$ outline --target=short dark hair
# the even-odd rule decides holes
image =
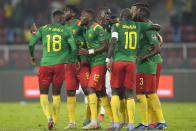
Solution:
[[[144,7],[149,8],[149,4],[147,3],[136,3],[131,6],[136,6],[138,8]]]
[[[67,8],[71,10],[75,13],[78,14],[79,12],[79,10],[75,7],[77,6],[71,5],[66,5],[64,10]]]
[[[95,13],[93,9],[84,9],[86,10],[82,10],[87,13],[94,19],[95,19]]]
[[[60,10],[55,10],[52,14],[53,17],[57,16],[61,16],[64,15],[64,12]]]
[[[140,8],[139,7],[140,13],[141,14],[145,17],[148,18],[150,17],[150,12],[148,8],[144,7]]]

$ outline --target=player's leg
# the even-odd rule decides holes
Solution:
[[[76,101],[76,91],[79,87],[79,81],[77,79],[77,74],[76,65],[74,64],[66,64],[65,67],[65,86],[67,93],[67,105],[69,120],[69,124],[63,129],[74,129],[76,128],[75,117]]]
[[[99,85],[102,83],[103,71],[104,73],[106,69],[105,65],[97,65],[92,67],[91,68],[91,72],[89,80],[87,89],[88,93],[89,100],[89,104],[91,112],[91,123],[90,123],[82,128],[85,129],[94,129],[98,127],[97,118],[97,105],[98,99],[96,94],[96,90],[101,90],[102,87]]]
[[[136,76],[136,94],[138,107],[141,118],[141,123],[134,129],[148,129],[148,105],[146,95],[147,88],[150,88],[146,85],[148,85],[147,82],[148,84],[148,79],[147,81],[144,73],[137,73]]]
[[[102,89],[102,90],[98,92],[99,97],[101,101],[101,103],[103,107],[106,112],[108,117],[109,117],[110,122],[113,123],[113,116],[110,103],[109,98],[106,93],[106,91],[105,87],[103,88]],[[105,85],[105,81],[104,80],[103,87]]]
[[[83,91],[86,97],[85,97],[87,101],[86,102],[86,112],[85,119],[83,125],[84,126],[85,126],[90,123],[91,112],[90,111],[90,107],[88,103],[89,100],[87,88],[90,75],[90,66],[88,61],[83,61],[81,64],[80,70],[78,71],[77,76],[78,79],[81,85]]]
[[[152,129],[163,129],[167,128],[167,125],[163,116],[161,104],[158,96],[156,92],[158,88],[159,81],[161,69],[162,67],[162,63],[158,63],[157,66],[156,78],[155,79],[154,81],[156,82],[156,86],[153,93],[148,95],[148,98],[150,102],[149,103],[150,107],[148,107],[152,109],[152,115],[156,121],[157,123],[157,125]],[[156,80],[157,77],[158,80]]]
[[[114,122],[112,129],[115,130],[115,129],[118,130],[120,129],[119,112],[120,112],[120,98],[121,88],[119,87],[122,87],[122,83],[124,78],[124,74],[123,70],[124,66],[121,61],[117,61],[117,62],[112,63],[112,67],[111,82],[112,95],[111,100],[111,105],[112,111]]]
[[[128,115],[126,105],[125,93],[124,95],[125,91],[124,92],[125,88],[123,87],[121,87],[120,100],[120,110],[122,121],[120,127],[123,128],[127,128],[128,122]]]
[[[128,124],[128,130],[133,130],[134,128],[134,119],[135,107],[134,92],[133,90],[135,89],[136,75],[136,63],[132,62],[123,62],[127,64],[126,65],[125,72],[126,72],[125,76],[124,83],[123,82],[125,89],[125,96],[127,105],[128,119],[129,119]]]
[[[48,120],[48,129],[52,129],[53,125],[54,124],[50,114],[49,105],[48,96],[49,86],[52,80],[52,69],[51,71],[50,67],[46,66],[40,66],[39,72],[38,75],[39,80],[40,96],[40,102],[42,109],[44,113],[44,114]]]
[[[55,129],[55,127],[54,127],[56,124],[57,119],[60,109],[61,99],[60,94],[61,96],[61,90],[62,84],[64,80],[64,64],[56,64],[58,65],[53,65],[52,67],[53,71],[52,82],[53,86],[52,90],[53,96],[52,95],[53,101],[53,106],[52,110],[53,108],[52,116],[54,124],[53,129]]]

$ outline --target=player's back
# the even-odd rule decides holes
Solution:
[[[66,29],[63,25],[59,24],[50,24],[52,25],[47,25],[43,26],[40,30],[42,37],[43,52],[42,61],[41,60],[42,65],[51,65],[63,63],[66,63],[66,55],[67,57],[70,51],[69,47],[68,42],[69,37],[71,37],[69,29]]]
[[[134,56],[136,55],[136,51],[139,38],[138,34],[140,34],[139,30],[140,26],[137,26],[137,23],[133,21],[123,21],[119,23],[118,23],[113,26],[113,31],[117,31],[118,33],[118,41],[115,49],[114,56],[114,60],[116,61],[120,60],[125,61],[131,61],[135,62],[135,60]]]

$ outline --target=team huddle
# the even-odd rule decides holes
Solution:
[[[34,35],[29,44],[29,49],[31,57],[31,63],[36,66],[36,60],[34,54],[34,45],[40,40],[42,41],[43,51],[40,68],[38,73],[40,93],[40,103],[43,111],[48,120],[48,130],[55,130],[57,118],[60,108],[61,99],[60,98],[62,84],[65,80],[65,88],[67,91],[67,104],[69,123],[64,129],[77,129],[75,120],[76,98],[76,92],[80,84],[88,102],[85,119],[83,125],[83,130],[96,129],[100,128],[98,118],[100,103],[101,103],[111,123],[106,129],[109,130],[119,130],[126,127],[129,130],[166,129],[167,125],[164,119],[159,99],[157,95],[157,91],[162,64],[162,60],[160,54],[160,49],[163,42],[162,38],[159,34],[160,26],[152,23],[149,19],[150,13],[148,4],[142,3],[137,3],[128,8],[122,9],[119,18],[111,15],[112,13],[110,9],[106,7],[99,9],[95,16],[94,10],[86,9],[81,12],[80,20],[75,19],[79,12],[75,6],[71,5],[67,5],[63,11],[59,10],[53,12],[52,16],[53,20],[53,24],[49,24],[37,29],[36,25],[33,25],[31,30]],[[135,86],[139,112],[141,116],[141,122],[138,126],[134,127],[134,117],[135,107],[134,92]],[[111,74],[110,82],[112,93],[111,102],[106,92],[105,80],[107,69]],[[50,115],[48,97],[49,85],[52,83],[53,112]],[[120,121],[120,114],[123,121]]]

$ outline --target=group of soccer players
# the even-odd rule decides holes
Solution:
[[[34,46],[41,39],[43,47],[43,55],[41,60],[41,64],[38,75],[39,79],[40,97],[40,103],[43,111],[48,120],[48,129],[56,129],[56,122],[60,107],[61,99],[60,101],[61,87],[65,79],[65,88],[67,91],[67,103],[69,123],[64,129],[77,129],[75,120],[76,98],[76,91],[80,84],[88,101],[86,112],[86,117],[83,129],[99,129],[99,123],[97,119],[101,102],[111,123],[111,125],[105,129],[112,130],[120,130],[120,128],[125,127],[129,130],[140,129],[165,129],[167,126],[163,116],[159,99],[156,93],[162,64],[162,60],[160,54],[160,47],[162,43],[162,39],[158,32],[161,29],[159,25],[152,24],[148,18],[150,14],[148,5],[143,3],[135,3],[131,8],[126,8],[121,10],[119,21],[116,17],[111,17],[112,11],[106,7],[99,9],[96,16],[93,10],[86,9],[81,12],[80,20],[75,19],[79,12],[75,6],[71,5],[67,5],[63,11],[59,10],[53,12],[53,24],[45,25],[38,30],[35,24],[32,28],[33,37],[29,44],[29,49],[31,57],[31,63],[36,66],[36,60],[34,56]],[[136,86],[137,99],[142,122],[136,127],[134,127],[134,119],[135,105],[134,94],[135,84]],[[112,94],[111,103],[106,93],[105,78],[107,69],[111,74],[111,84]],[[52,82],[53,104],[53,111],[50,115],[48,96],[49,86]],[[123,123],[120,125],[119,114],[123,115],[122,116]],[[137,74],[136,71],[136,64],[137,66]]]

